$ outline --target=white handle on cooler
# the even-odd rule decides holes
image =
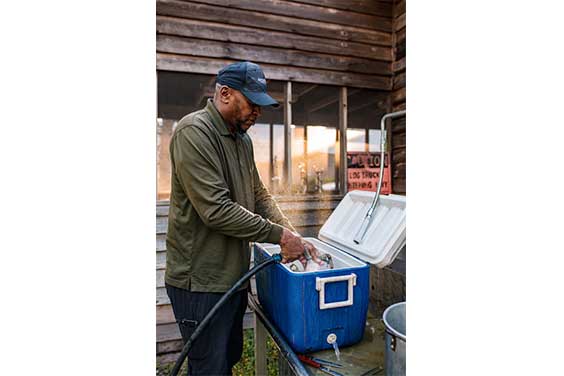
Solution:
[[[352,273],[349,275],[337,276],[324,278],[316,277],[316,290],[319,291],[319,307],[321,310],[349,306],[353,305],[353,288],[356,284],[356,274]],[[333,282],[345,281],[348,280],[348,298],[347,300],[329,303],[325,303],[325,284]]]

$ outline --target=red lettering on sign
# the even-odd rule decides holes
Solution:
[[[380,174],[380,153],[354,152],[347,152],[348,190],[357,190],[376,191]],[[384,171],[381,192],[383,194],[391,194],[391,174],[389,160],[389,154],[386,152],[384,160]]]

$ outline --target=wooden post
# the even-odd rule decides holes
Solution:
[[[336,128],[335,131],[335,190],[339,192],[340,192],[340,138],[340,133],[339,128]]]
[[[157,117],[156,122],[156,139],[157,143],[156,152],[156,201],[159,201],[159,185],[161,177],[161,165],[160,154],[162,146],[162,136],[163,129],[164,119]]]
[[[157,202],[159,199],[158,193],[159,191],[159,184],[158,184],[160,176],[159,168],[160,166],[160,160],[159,155],[161,144],[161,139],[160,134],[162,129],[159,125],[158,119],[159,119],[158,91],[158,72],[156,70],[155,83],[157,90],[155,90],[155,105],[157,118],[156,121],[156,128],[157,133],[156,137],[157,139],[156,156],[156,185],[155,190],[156,196],[155,198]]]
[[[292,91],[292,85],[290,81],[287,81],[285,89],[284,94],[284,171],[285,185],[291,193],[292,181],[292,168],[291,135],[292,113],[291,109]]]
[[[389,155],[389,159],[390,179],[389,184],[391,185],[390,190],[391,193],[395,193],[393,191],[394,184],[393,183],[393,166],[392,162],[393,152],[393,135],[394,119],[390,119],[389,124],[386,128],[387,129],[386,133],[387,147],[386,153],[387,151]],[[388,112],[393,112],[393,106],[391,102],[390,98],[388,98],[387,108],[389,109]],[[383,173],[385,164],[385,159],[381,163],[381,173]]]
[[[270,147],[269,152],[269,183],[268,185],[271,192],[273,191],[273,187],[274,167],[274,135],[273,137],[274,129],[272,121],[269,126],[269,143]]]
[[[255,324],[254,326],[255,346],[254,350],[255,358],[255,375],[260,376],[267,375],[267,343],[266,345],[267,334],[266,329],[260,321],[255,312],[254,317]]]
[[[343,195],[347,194],[347,158],[346,154],[347,146],[347,87],[341,87],[340,93],[339,104],[339,174],[339,193]]]
[[[305,185],[305,192],[303,193],[307,194],[308,192],[307,188],[308,186],[309,163],[308,158],[308,135],[307,128],[308,130],[307,124],[304,124],[304,162],[305,166],[304,166],[306,178]]]

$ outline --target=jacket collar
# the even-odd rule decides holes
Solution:
[[[219,133],[224,136],[234,136],[229,130],[228,126],[214,104],[212,99],[208,99],[205,110],[210,116]]]

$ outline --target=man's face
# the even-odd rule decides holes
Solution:
[[[240,92],[236,90],[232,90],[232,94],[236,100],[233,101],[232,116],[232,121],[236,128],[239,132],[243,133],[247,132],[248,129],[255,124],[256,120],[261,114],[261,110],[260,106],[256,105],[251,102]]]

